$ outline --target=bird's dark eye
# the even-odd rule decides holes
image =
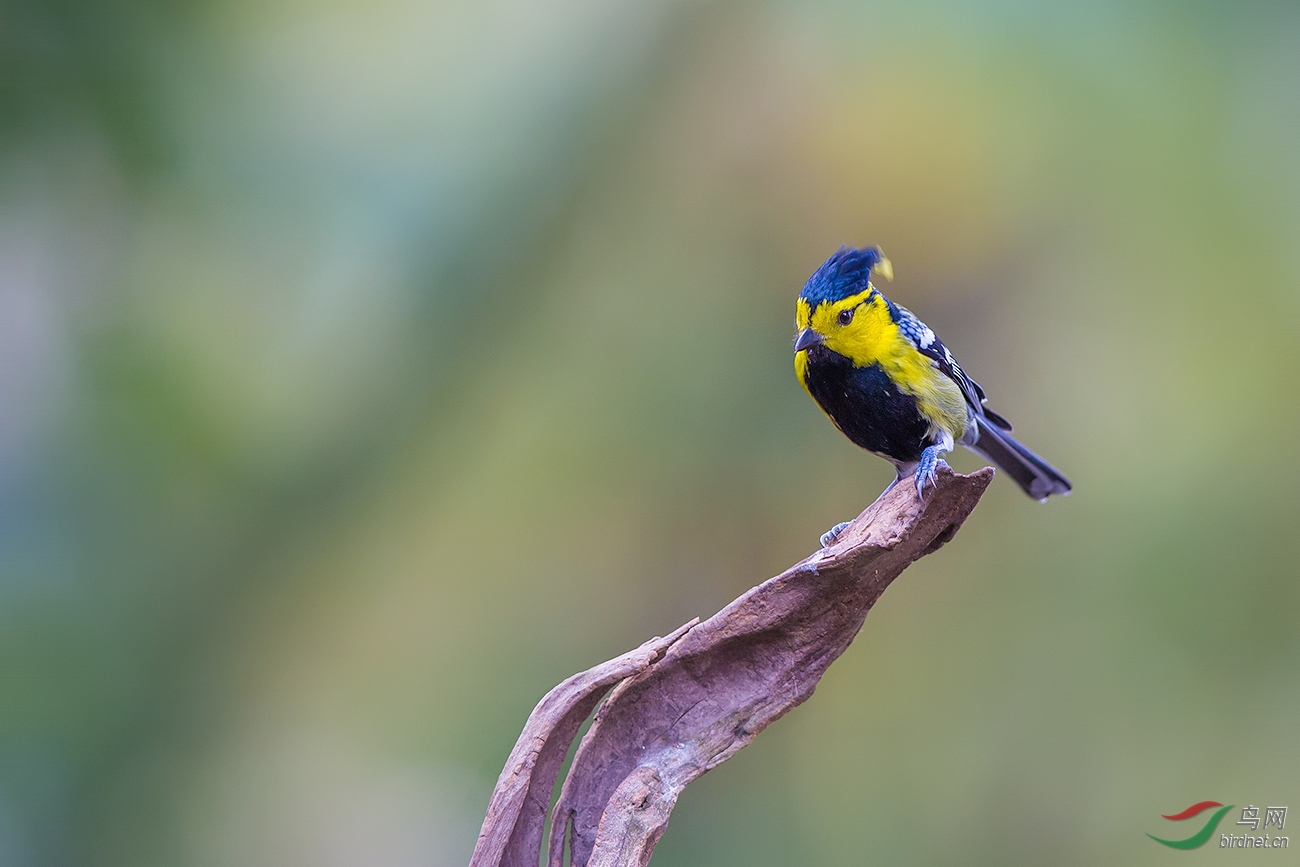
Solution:
[[[850,308],[840,311],[837,317],[837,323],[841,326],[847,326],[853,319],[856,308]]]

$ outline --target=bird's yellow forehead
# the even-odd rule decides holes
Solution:
[[[798,297],[796,305],[796,328],[800,330],[806,328],[810,325],[812,314],[811,308],[809,303],[804,297]]]
[[[800,329],[812,327],[814,331],[829,336],[836,324],[836,318],[841,311],[858,306],[869,298],[874,289],[869,283],[867,289],[860,293],[835,301],[821,301],[814,310],[806,298],[801,297],[797,300],[796,327]]]

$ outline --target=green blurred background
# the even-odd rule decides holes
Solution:
[[[1145,838],[1192,831],[1159,818],[1199,800],[1300,807],[1300,474],[1294,466],[1300,309],[1300,8],[1293,3],[1071,2],[769,3],[276,0],[9,0],[0,11],[0,865],[463,865],[494,781],[528,710],[553,683],[719,606],[812,551],[819,533],[872,501],[892,471],[843,440],[794,381],[790,344],[794,296],[809,273],[839,244],[881,243],[896,265],[889,293],[931,323],[1029,442],[1073,478],[1076,494],[1038,507],[1000,478],[956,541],[893,585],[813,699],[683,795],[655,865],[1171,864],[1182,859],[1294,862],[1295,853],[1174,852]]]

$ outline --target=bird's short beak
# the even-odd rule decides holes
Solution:
[[[804,328],[798,335],[795,341],[794,350],[796,353],[824,343],[824,337],[819,333],[810,328]]]

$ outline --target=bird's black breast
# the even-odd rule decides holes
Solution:
[[[929,444],[929,423],[920,415],[915,398],[900,391],[878,364],[856,368],[851,360],[822,346],[809,348],[805,377],[807,389],[844,434],[858,446],[896,460],[909,462],[919,460],[922,449]]]

